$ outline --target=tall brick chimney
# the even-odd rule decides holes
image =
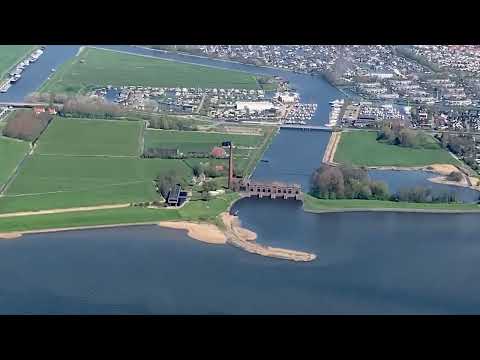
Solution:
[[[232,189],[233,185],[233,145],[230,141],[230,143],[229,150],[230,148],[229,155],[229,171],[228,184],[228,188],[231,189]]]

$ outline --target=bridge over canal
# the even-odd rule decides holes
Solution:
[[[303,131],[315,131],[332,132],[336,130],[326,126],[306,125],[296,124],[282,124],[284,125],[280,125],[280,129],[302,130]]]

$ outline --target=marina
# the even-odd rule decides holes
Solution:
[[[22,78],[22,74],[25,69],[30,65],[38,60],[43,53],[43,49],[37,49],[28,57],[16,65],[15,69],[10,72],[9,75],[10,76],[0,87],[0,93],[6,93],[10,89],[11,85],[15,84]]]

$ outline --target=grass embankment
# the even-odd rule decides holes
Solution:
[[[448,203],[418,203],[400,202],[376,200],[346,199],[328,200],[330,199],[319,199],[305,193],[304,206],[304,210],[308,212],[327,212],[355,210],[363,210],[367,211],[378,210],[387,210],[389,209],[403,211],[430,211],[435,212],[446,211],[444,212],[453,211],[457,212],[464,211],[480,211],[480,206],[476,204]]]
[[[221,213],[227,210],[233,201],[240,197],[235,193],[230,193],[208,201],[192,201],[188,203],[180,209],[152,209],[135,207],[107,210],[100,210],[85,212],[78,212],[28,216],[5,218],[0,218],[0,233],[64,228],[107,225],[142,223],[155,223],[160,221],[185,220],[218,223],[217,217]]]
[[[30,145],[26,142],[22,141],[0,136],[0,188],[8,179],[13,172],[15,168],[25,155],[28,151]]]
[[[113,51],[86,47],[80,55],[63,64],[53,77],[40,88],[41,92],[74,93],[82,92],[91,87],[97,87],[110,85],[115,86],[142,86],[163,87],[228,88],[259,89],[260,87],[256,77],[250,74],[237,71],[218,69],[210,67],[182,63],[137,55],[121,53]]]
[[[377,133],[369,131],[343,131],[334,157],[334,161],[340,163],[347,163],[359,166],[395,166],[402,167],[425,166],[432,164],[446,164],[461,165],[461,163],[449,154],[446,150],[442,149],[433,137],[431,137],[431,148],[410,148],[387,144],[376,140]]]
[[[33,45],[0,45],[0,79],[3,79],[10,69],[25,58],[28,55],[37,47]]]

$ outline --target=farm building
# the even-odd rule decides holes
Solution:
[[[212,150],[211,155],[216,158],[225,158],[226,156],[226,152],[223,148],[219,147],[214,147]]]
[[[175,189],[170,190],[170,191],[167,197],[167,205],[172,206],[179,206],[183,204],[187,199],[188,195],[186,191],[182,191],[181,185],[180,184],[176,184],[174,188]]]
[[[44,113],[45,112],[45,108],[40,106],[37,106],[33,108],[34,113],[37,115],[41,113]]]

